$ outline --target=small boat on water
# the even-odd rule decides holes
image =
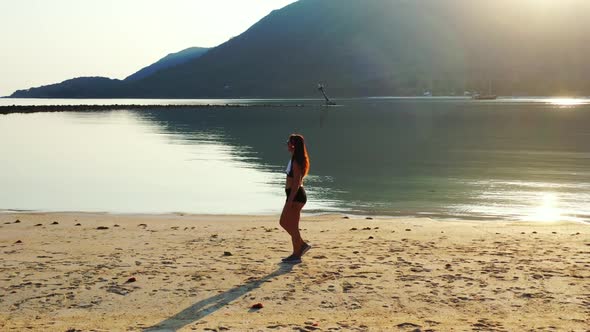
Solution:
[[[489,89],[488,94],[485,94],[475,93],[472,95],[472,99],[477,100],[495,100],[499,96],[492,94],[492,90],[491,81],[490,79],[489,85]]]
[[[473,94],[472,99],[477,100],[493,100],[497,99],[497,95],[488,94],[490,95]]]

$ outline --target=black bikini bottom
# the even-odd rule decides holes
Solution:
[[[306,193],[303,187],[299,187],[299,188],[295,196],[294,201],[297,202],[305,204],[307,202],[307,198]],[[287,198],[287,201],[290,195],[291,191],[291,189],[290,188],[286,188],[285,190]]]

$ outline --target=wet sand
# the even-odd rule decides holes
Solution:
[[[299,265],[279,265],[280,259],[290,254],[290,242],[287,234],[279,228],[277,216],[131,215],[70,213],[0,214],[0,331],[367,331],[590,331],[590,224],[552,223],[440,221],[428,219],[368,219],[338,215],[304,217],[301,224],[303,235],[313,246]]]

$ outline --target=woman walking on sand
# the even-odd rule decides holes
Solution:
[[[310,164],[303,136],[296,134],[291,134],[287,142],[288,150],[292,156],[288,164],[286,171],[287,176],[285,190],[287,198],[280,219],[280,225],[288,232],[292,239],[293,253],[289,256],[282,259],[283,262],[295,264],[301,262],[301,257],[312,247],[302,239],[299,229],[300,213],[307,200],[307,196],[303,187],[303,179],[308,173]]]

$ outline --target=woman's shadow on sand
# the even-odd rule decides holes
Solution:
[[[274,278],[290,272],[293,268],[294,264],[279,264],[279,267],[273,272],[264,277],[246,283],[209,298],[200,301],[183,310],[175,315],[161,322],[149,327],[143,329],[144,332],[164,332],[175,331],[203,318],[212,313],[222,308],[231,302],[259,287],[264,283]]]

